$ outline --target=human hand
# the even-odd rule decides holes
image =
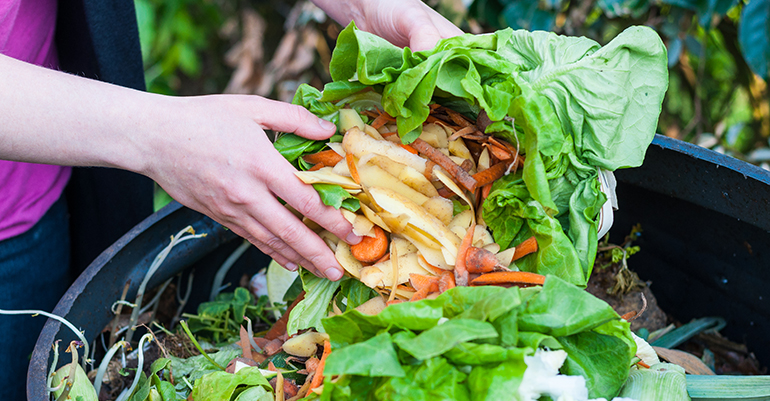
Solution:
[[[144,173],[160,184],[174,199],[191,208],[207,215],[249,241],[289,270],[295,270],[298,264],[317,275],[336,280],[342,277],[342,271],[332,252],[322,240],[275,198],[280,198],[302,214],[351,244],[358,243],[361,239],[352,233],[352,227],[339,211],[322,203],[318,194],[312,187],[301,182],[294,174],[295,168],[277,152],[265,134],[264,129],[289,132],[311,139],[326,139],[336,131],[334,124],[320,119],[301,107],[254,96],[227,95],[183,98],[168,98],[172,119],[161,128],[154,149],[148,149],[147,154],[156,155]]]
[[[376,34],[398,46],[404,47],[408,46],[414,51],[418,51],[433,48],[440,39],[447,38],[463,34],[460,29],[421,1],[417,0],[390,0],[386,1],[372,0],[312,0],[339,23],[346,26],[353,19],[359,29]]]

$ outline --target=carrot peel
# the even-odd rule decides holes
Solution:
[[[514,285],[519,286],[524,286],[543,285],[545,280],[545,276],[536,273],[517,271],[507,271],[503,272],[494,272],[483,274],[478,277],[471,282],[472,286],[493,285],[510,286]]]
[[[303,159],[308,163],[313,164],[317,164],[322,163],[327,166],[333,166],[342,160],[342,156],[341,156],[332,149],[328,149],[316,153],[303,156]]]
[[[326,360],[328,356],[331,352],[331,346],[329,340],[324,340],[324,348],[323,353],[308,391],[309,392],[318,387],[323,383],[323,372]]]
[[[349,246],[353,257],[362,262],[367,263],[375,262],[385,256],[388,251],[388,240],[384,230],[377,226],[373,226],[375,236],[374,238],[366,236],[362,237],[362,241],[357,244]]]
[[[475,230],[475,224],[472,223],[465,235],[459,248],[454,270],[455,274],[455,281],[457,286],[468,286],[469,274],[466,265],[466,257],[468,248],[471,246]]]
[[[470,246],[467,251],[465,259],[466,267],[469,273],[486,273],[495,271],[506,270],[507,268],[501,265],[495,254],[485,249],[476,247]]]
[[[535,252],[538,250],[538,245],[535,237],[533,236],[526,240],[516,247],[514,253],[513,260],[517,260],[525,256]]]

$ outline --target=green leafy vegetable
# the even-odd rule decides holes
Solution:
[[[267,322],[266,313],[269,300],[266,296],[256,299],[246,288],[238,287],[234,292],[220,293],[214,301],[201,303],[198,307],[197,315],[183,314],[183,316],[188,318],[188,322],[191,332],[210,339],[216,343],[224,343],[239,338],[240,325],[244,322],[244,315],[255,321],[260,320]]]
[[[376,36],[359,30],[352,23],[339,34],[330,67],[333,82],[321,92],[303,87],[294,100],[325,119],[358,97],[381,94],[380,103],[371,102],[395,117],[402,142],[409,143],[417,137],[430,112],[429,103],[439,103],[475,118],[482,109],[492,121],[487,131],[519,147],[526,157],[522,171],[497,181],[483,207],[483,216],[501,247],[512,246],[533,235],[537,238],[540,250],[517,263],[522,270],[557,275],[578,286],[584,286],[590,275],[596,253],[598,215],[606,199],[597,180],[598,168],[610,170],[639,166],[654,135],[663,97],[668,84],[666,50],[656,32],[646,27],[629,27],[604,47],[587,38],[559,36],[552,33],[502,30],[489,35],[464,35],[443,40],[433,49],[414,53],[409,48],[401,49]],[[281,144],[290,158],[309,144]],[[364,87],[374,90],[353,92]]]
[[[265,401],[273,399],[272,392],[272,388],[267,381],[262,375],[257,367],[244,367],[234,374],[220,371],[207,374],[195,382],[192,394],[193,399],[197,401],[217,401],[234,399]],[[254,387],[261,387],[265,392],[259,392],[258,398],[242,398],[241,394],[249,389]]]
[[[313,186],[319,194],[323,203],[329,206],[331,206],[337,209],[344,208],[353,212],[354,212],[361,208],[359,200],[345,190],[345,189],[338,185],[330,184],[313,184]]]
[[[321,319],[332,344],[332,352],[328,358],[325,373],[341,376],[333,383],[327,378],[321,399],[360,400],[387,400],[480,399],[484,400],[517,399],[518,389],[528,365],[527,358],[534,355],[537,348],[562,349],[568,358],[562,368],[562,374],[583,376],[590,395],[611,398],[617,394],[627,376],[636,348],[627,322],[623,322],[610,306],[575,286],[555,276],[548,276],[542,288],[529,289],[489,287],[457,287],[445,292],[435,299],[390,305],[378,315],[370,316],[351,309],[342,314]]]
[[[289,335],[293,335],[300,330],[308,328],[316,328],[319,332],[323,332],[323,327],[320,320],[326,316],[332,299],[335,293],[340,286],[340,282],[317,277],[305,269],[300,269],[300,275],[306,296],[291,310],[287,324],[287,331]]]
[[[193,383],[205,375],[214,372],[222,372],[218,368],[213,365],[202,355],[197,355],[185,359],[169,356],[170,366],[176,379],[175,384],[176,391],[181,394],[188,394],[190,390],[181,378],[184,377],[189,383]],[[242,355],[242,351],[240,347],[234,344],[221,347],[217,352],[207,353],[211,358],[220,365],[225,366],[233,359]]]
[[[404,377],[405,373],[399,362],[389,334],[385,332],[365,341],[351,345],[329,355],[324,368],[324,374],[334,375],[343,373],[374,377],[385,376]],[[361,355],[368,355],[362,359]]]

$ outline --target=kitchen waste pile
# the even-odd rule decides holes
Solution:
[[[267,287],[273,301],[289,301],[287,310],[269,330],[255,335],[249,322],[234,339],[219,338],[207,347],[218,350],[189,358],[161,357],[117,398],[132,401],[155,400],[571,400],[688,399],[683,370],[676,365],[661,364],[651,347],[629,331],[629,323],[604,302],[584,291],[596,258],[598,240],[611,224],[614,189],[613,170],[640,165],[653,138],[668,81],[666,50],[655,32],[645,27],[629,27],[604,47],[589,39],[507,29],[486,35],[468,35],[442,40],[434,49],[418,52],[399,48],[350,24],[339,36],[330,66],[333,81],[321,91],[306,85],[299,88],[293,102],[338,125],[338,133],[326,141],[314,141],[284,133],[274,143],[278,151],[298,169],[297,177],[316,189],[324,203],[340,209],[364,241],[352,247],[310,221],[305,221],[332,249],[347,275],[337,282],[314,276],[301,268],[296,280],[274,264],[268,271]],[[203,304],[196,330],[205,330],[207,315],[246,313],[234,301],[250,297],[236,291],[215,307]],[[195,336],[183,325],[193,343]]]

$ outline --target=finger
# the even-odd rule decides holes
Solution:
[[[300,136],[310,139],[318,140],[325,139],[336,133],[336,126],[332,123],[326,120],[319,118],[303,107],[282,102],[261,98],[259,98],[257,109],[253,114],[255,121],[263,128],[281,132],[293,132]]]
[[[286,173],[295,170],[288,161],[279,156],[277,160],[269,164],[273,170],[263,175],[267,181],[269,189],[278,197],[285,201],[302,215],[315,222],[339,238],[352,245],[359,243],[362,238],[353,233],[351,223],[344,218],[339,210],[323,204],[317,191],[311,186],[304,183],[293,174]]]
[[[334,255],[324,241],[277,201],[271,199],[260,205],[252,211],[255,220],[260,221],[270,233],[256,238],[270,248],[286,256],[295,251],[298,255],[297,260],[303,267],[308,264],[329,279],[336,280],[342,277],[342,270]]]
[[[434,48],[438,42],[442,38],[438,31],[435,27],[426,25],[411,32],[410,37],[410,42],[409,47],[414,51],[428,50]]]
[[[315,275],[319,277],[329,278],[322,269],[320,269],[302,256],[256,220],[251,218],[246,218],[247,223],[244,227],[234,226],[230,229],[247,240],[288,270],[296,271],[300,265]],[[311,235],[315,236],[315,234],[311,232]]]
[[[412,26],[417,28],[412,29],[409,36],[410,48],[414,51],[428,50],[434,48],[441,39],[449,38],[463,34],[462,30],[431,9],[427,9],[425,17],[426,21],[417,22],[413,22]]]

